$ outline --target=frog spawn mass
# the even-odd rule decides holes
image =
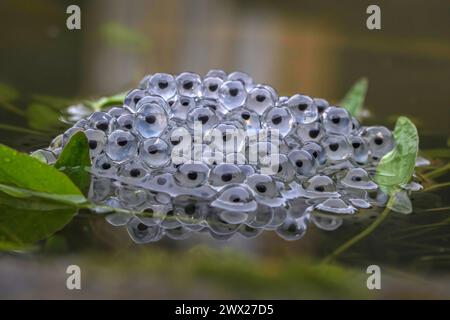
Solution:
[[[387,198],[372,179],[378,161],[395,146],[391,131],[381,126],[364,127],[343,108],[330,105],[326,100],[298,94],[289,97],[279,96],[272,87],[255,83],[247,74],[240,72],[226,73],[220,70],[211,70],[203,78],[196,74],[187,72],[176,75],[158,73],[144,77],[138,88],[128,92],[122,105],[112,107],[105,112],[96,112],[76,123],[55,141],[47,151],[41,150],[50,161],[56,157],[75,132],[84,130],[89,142],[92,179],[90,197],[95,203],[133,210],[134,214],[119,212],[108,215],[106,219],[115,226],[127,226],[130,236],[138,243],[157,241],[165,235],[174,239],[184,239],[194,232],[208,232],[216,239],[227,239],[238,233],[246,237],[254,237],[264,230],[273,230],[284,239],[295,240],[303,236],[310,221],[323,230],[334,230],[342,224],[341,216],[354,214],[360,209],[384,206]],[[174,161],[173,150],[183,144],[195,157]],[[210,132],[221,132],[224,142],[231,136],[234,140],[232,151],[212,137]],[[275,152],[278,160],[276,167],[267,172],[267,157]],[[268,138],[272,129],[277,129],[278,143],[276,149]],[[193,131],[199,123],[201,127],[200,137]],[[256,161],[249,160],[257,153]]]

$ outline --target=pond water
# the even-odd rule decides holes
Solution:
[[[365,125],[384,125],[393,130],[397,116],[404,115],[411,119],[419,130],[421,155],[431,161],[431,165],[419,170],[418,178],[426,190],[412,193],[413,214],[390,212],[376,229],[370,230],[382,210],[366,210],[344,217],[338,227],[319,228],[313,223],[298,241],[287,241],[272,231],[245,229],[193,232],[189,237],[175,229],[160,241],[140,244],[140,237],[123,226],[120,215],[106,216],[81,208],[61,230],[25,250],[0,252],[0,298],[331,298],[450,298],[450,205],[448,188],[438,186],[448,182],[450,98],[447,91],[450,80],[450,6],[439,1],[399,1],[395,3],[382,2],[382,30],[368,31],[365,25],[367,2],[346,1],[334,4],[324,1],[294,1],[275,5],[268,1],[176,1],[133,1],[128,4],[122,1],[79,1],[83,16],[81,30],[70,31],[65,28],[66,8],[71,2],[46,0],[34,5],[19,1],[5,1],[0,4],[1,74],[0,143],[27,153],[48,146],[55,136],[65,131],[71,125],[61,121],[61,114],[69,105],[118,93],[134,88],[145,74],[157,72],[178,73],[189,71],[205,74],[209,69],[242,70],[252,75],[256,81],[273,85],[282,96],[300,93],[339,102],[355,81],[362,77],[370,79],[364,107],[371,113],[361,121]],[[83,272],[82,291],[66,290],[66,267],[79,264]],[[382,290],[368,290],[366,285],[368,265],[379,265],[382,271]],[[355,239],[354,244],[335,256],[332,252],[351,239]],[[2,213],[16,209],[0,199]],[[357,235],[365,230],[367,234],[359,240]],[[94,190],[113,192],[99,187]]]

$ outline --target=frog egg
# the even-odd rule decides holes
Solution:
[[[55,155],[52,151],[45,149],[39,149],[37,150],[32,152],[30,155],[31,156],[38,159],[43,162],[47,164],[53,164],[55,163],[57,159]]]
[[[118,165],[105,154],[103,153],[98,155],[93,159],[91,168],[91,172],[96,175],[108,177],[115,177],[118,169]]]
[[[129,183],[134,183],[137,181],[142,181],[148,174],[148,172],[141,163],[140,158],[135,158],[122,163],[119,166],[117,174],[120,180]]]
[[[286,219],[275,231],[278,235],[285,240],[290,241],[298,240],[304,236],[307,230],[307,226],[304,218],[293,218],[289,216]]]
[[[247,92],[245,91],[244,84],[240,81],[225,81],[221,86],[219,90],[219,100],[222,104],[227,110],[232,110],[245,104],[247,96]]]
[[[104,132],[100,130],[90,129],[89,129],[85,131],[86,136],[88,140],[88,144],[89,148],[90,156],[93,157],[104,151],[103,150],[106,142],[106,136]]]
[[[125,208],[134,208],[142,205],[148,201],[148,196],[149,194],[147,190],[137,188],[132,186],[123,185],[116,189],[117,196],[119,199],[121,206]]]
[[[368,190],[376,190],[378,187],[376,183],[370,180],[368,173],[363,169],[361,168],[355,168],[349,170],[343,179],[340,180],[341,184],[348,187],[357,189]]]
[[[202,161],[208,165],[211,166],[215,166],[219,164],[223,163],[225,158],[223,153],[217,150],[212,149],[208,147],[205,147],[202,153]]]
[[[159,138],[152,138],[146,140],[140,144],[139,149],[139,158],[149,167],[154,169],[163,167],[169,164],[171,154],[169,145],[163,140]]]
[[[107,155],[114,161],[121,162],[130,158],[136,155],[137,149],[137,139],[134,135],[129,132],[121,130],[115,130],[108,136],[105,150]]]
[[[368,159],[369,151],[368,145],[365,140],[361,137],[360,136],[356,136],[350,135],[349,140],[352,150],[352,158],[355,162],[359,164],[363,164],[367,163]]]
[[[283,138],[292,130],[294,123],[294,119],[290,112],[287,108],[279,107],[273,107],[267,111],[263,118],[268,128],[278,130],[279,136]]]
[[[297,123],[302,124],[306,124],[314,122],[318,119],[318,112],[317,107],[313,104],[313,100],[309,97],[304,95],[296,94],[290,98],[286,103],[287,107],[295,119]]]
[[[324,136],[325,135],[325,131],[323,128],[322,124],[318,122],[312,122],[314,123],[306,124],[299,124],[296,129],[295,131],[298,138],[301,142],[305,143],[311,141],[315,142],[319,142]]]
[[[136,131],[144,138],[151,138],[160,136],[167,127],[168,123],[167,115],[163,108],[155,104],[151,103],[152,104],[145,104],[140,107],[138,111],[137,116],[135,123]]]
[[[112,118],[116,119],[123,115],[131,114],[130,113],[130,111],[122,107],[111,107],[107,112]]]
[[[178,184],[183,187],[187,187],[192,188],[197,187],[203,184],[207,179],[209,172],[209,167],[205,164],[201,162],[192,162],[188,163],[185,163],[179,166],[174,176],[175,179]]]
[[[249,239],[255,238],[263,232],[263,229],[261,228],[256,228],[243,224],[238,228],[237,232],[243,236],[244,238]]]
[[[247,136],[254,137],[258,134],[261,129],[261,125],[260,118],[258,114],[246,108],[239,108],[235,109],[227,115],[227,119],[237,121],[242,124],[246,132]]]
[[[221,78],[219,79],[223,80],[227,79],[227,75],[225,71],[217,69],[210,69],[205,76],[205,78],[213,77],[216,78]]]
[[[361,128],[361,126],[359,122],[355,117],[351,116],[352,127],[352,131],[356,132],[360,130]]]
[[[245,180],[245,176],[237,165],[227,163],[223,163],[214,167],[210,172],[208,181],[210,185],[217,187],[224,186],[231,183],[241,183]]]
[[[345,203],[342,199],[334,198],[330,198],[317,205],[316,208],[317,209],[321,211],[334,213],[345,214],[353,214],[358,210],[352,206]]]
[[[273,164],[272,165],[271,170],[272,174],[271,175],[274,179],[279,180],[284,182],[288,182],[292,181],[295,177],[296,172],[294,168],[288,158],[285,154],[281,154],[277,155],[277,163]]]
[[[202,97],[213,99],[217,99],[219,94],[219,89],[224,81],[220,78],[216,77],[208,77],[203,80],[202,89]]]
[[[210,229],[213,233],[220,235],[225,235],[234,234],[237,230],[239,228],[240,224],[232,224],[227,222],[223,220],[219,214],[215,211],[211,211],[206,217],[206,222],[207,222]]]
[[[127,230],[131,238],[134,242],[138,244],[142,244],[159,241],[164,235],[164,231],[161,227],[156,225],[154,226],[147,226],[141,222],[138,218],[134,217],[128,222],[127,226]]]
[[[122,206],[113,204],[116,202],[118,203],[118,199],[110,196],[115,195],[115,187],[110,178],[99,177],[97,176],[92,176],[88,194],[89,199],[95,203],[103,203],[113,208]],[[114,203],[109,204],[109,201],[114,201]]]
[[[193,231],[188,228],[184,226],[178,226],[178,227],[165,230],[165,235],[171,239],[174,240],[185,240],[189,238],[192,234]]]
[[[286,219],[288,215],[288,211],[286,207],[285,206],[282,206],[278,207],[272,208],[273,215],[271,221],[266,225],[263,227],[267,230],[274,230],[278,227],[282,225]]]
[[[349,113],[345,109],[338,107],[329,107],[324,111],[323,116],[323,123],[325,130],[329,133],[336,134],[349,135],[352,129],[352,124]]]
[[[338,217],[319,215],[314,214],[311,216],[311,220],[316,226],[318,228],[325,231],[333,231],[339,228],[343,223],[343,219]]]
[[[209,145],[212,149],[217,150],[221,152],[226,154],[239,152],[243,150],[245,143],[245,132],[241,129],[232,124],[224,123],[220,123],[205,133],[205,140]]]
[[[179,95],[184,96],[192,97],[196,97],[200,95],[202,87],[202,82],[200,76],[197,74],[189,72],[184,72],[177,76],[176,79]]]
[[[218,100],[206,98],[202,98],[201,100],[197,100],[197,107],[201,107],[199,108],[205,107],[210,109],[220,118],[222,118],[228,114],[228,111]]]
[[[171,229],[177,228],[182,225],[181,224],[177,219],[176,219],[174,210],[172,207],[172,209],[167,211],[166,214],[166,215],[162,221],[161,220],[160,226],[166,230]]]
[[[244,164],[242,165],[238,165],[242,173],[243,173],[245,177],[247,177],[255,173],[255,169],[252,165]]]
[[[147,95],[145,91],[143,90],[135,89],[130,91],[129,91],[125,97],[124,102],[124,107],[133,112],[137,110],[137,105],[141,99],[145,97]]]
[[[328,159],[332,161],[339,161],[347,159],[352,155],[352,149],[349,144],[347,140],[344,136],[338,135],[329,135],[323,139],[321,143],[324,149]]]
[[[166,206],[162,205],[148,203],[144,203],[144,205],[140,208],[138,213],[136,213],[136,217],[144,224],[148,226],[160,225],[163,220],[166,216],[166,214],[168,210]]]
[[[278,101],[279,99],[279,98],[278,94],[274,88],[268,85],[264,84],[260,85],[257,86],[261,88],[262,88],[270,92],[271,95],[274,102]]]
[[[313,198],[317,198],[337,196],[336,187],[333,181],[330,177],[322,175],[317,175],[312,177],[302,184],[307,192],[307,196]]]
[[[288,158],[298,174],[302,176],[313,176],[316,171],[316,165],[315,160],[310,153],[305,150],[293,150],[288,154]]]
[[[109,215],[105,216],[105,220],[110,224],[116,227],[121,226],[125,226],[133,217],[133,215],[128,213],[120,212],[114,212],[116,213],[107,214]],[[107,202],[109,203],[105,203],[106,205],[111,206],[110,203],[112,202],[111,200]],[[117,198],[113,200],[117,201]]]
[[[150,94],[160,96],[167,100],[174,96],[177,92],[177,85],[175,80],[173,76],[169,74],[163,73],[156,73],[149,79],[148,84],[148,90]]]
[[[143,90],[147,89],[149,80],[151,79],[152,75],[153,74],[149,74],[142,78],[138,85],[138,88],[142,90]]]
[[[267,175],[259,174],[254,174],[246,178],[245,182],[253,191],[257,195],[264,198],[273,198],[278,196],[278,192],[276,184],[272,177]]]
[[[199,107],[193,109],[189,111],[187,118],[187,124],[190,129],[194,129],[198,128],[204,131],[211,128],[219,122],[218,118],[214,111],[209,108],[205,107]]]
[[[378,160],[394,148],[394,143],[395,145],[394,139],[391,132],[386,128],[382,126],[375,126],[373,127],[369,127],[365,129],[362,135],[368,142],[372,157],[374,160]]]
[[[235,184],[229,184],[220,191],[218,196],[211,204],[212,207],[230,211],[249,212],[256,210],[257,204],[253,197],[252,191],[247,187],[243,185]]]
[[[324,99],[318,98],[314,98],[313,101],[313,105],[316,106],[318,113],[321,114],[329,107],[329,102]]]
[[[112,117],[107,113],[98,111],[99,112],[94,112],[88,119],[88,126],[91,128],[100,130],[104,132],[108,132],[110,128],[110,125],[112,121]]]
[[[236,153],[232,152],[234,153],[227,153],[225,158],[225,162],[231,164],[239,165],[241,168],[241,166],[246,164],[247,162],[247,160],[244,154],[239,152],[240,153]]]
[[[186,121],[189,110],[195,108],[196,104],[194,98],[181,96],[175,101],[171,107],[172,111],[172,118],[173,120]]]
[[[64,147],[70,140],[74,134],[80,131],[84,131],[83,130],[82,128],[75,127],[74,127],[67,129],[63,134],[61,140],[61,146],[59,147]]]
[[[266,205],[260,204],[258,204],[257,209],[249,215],[249,217],[246,223],[246,225],[247,225],[254,228],[260,228],[264,227],[270,223],[272,221],[273,217],[273,209],[270,207]]]
[[[126,131],[131,131],[134,129],[135,121],[135,116],[132,114],[123,114],[116,119],[116,128],[119,129]]]
[[[248,212],[232,211],[223,210],[218,213],[219,218],[229,224],[241,224],[245,222],[248,218]]]
[[[190,196],[179,196],[175,198],[173,203],[175,216],[178,221],[184,225],[190,226],[199,225],[206,217],[208,213],[208,209],[206,205],[198,200],[196,197]]]
[[[238,81],[242,83],[247,91],[251,90],[253,87],[253,80],[247,73],[241,72],[235,71],[237,72],[233,72],[228,75],[228,80],[234,81]]]
[[[266,89],[261,87],[256,87],[251,89],[248,95],[246,103],[247,108],[253,111],[259,115],[261,115],[269,108],[274,107],[275,103],[270,92]]]
[[[303,145],[302,149],[308,152],[309,152],[319,165],[323,165],[325,164],[327,159],[325,151],[321,145],[317,143],[313,142],[308,142]]]

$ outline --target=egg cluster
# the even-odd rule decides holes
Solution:
[[[394,147],[395,142],[390,131],[382,126],[363,127],[344,108],[330,105],[326,100],[299,94],[288,97],[278,95],[275,89],[267,85],[254,83],[251,77],[241,72],[226,73],[220,70],[210,70],[203,78],[198,74],[187,72],[176,75],[158,73],[144,77],[138,88],[130,91],[121,105],[113,107],[106,111],[96,112],[76,123],[60,137],[60,145],[54,144],[48,151],[57,154],[75,132],[83,130],[88,139],[92,164],[91,170],[93,178],[90,194],[92,200],[101,204],[132,209],[140,214],[129,216],[117,213],[109,217],[109,221],[115,225],[128,225],[129,232],[137,242],[157,241],[165,234],[174,238],[180,238],[193,231],[208,230],[218,238],[226,238],[237,232],[250,236],[263,229],[274,230],[285,239],[298,239],[304,234],[308,222],[312,220],[320,227],[330,230],[336,224],[336,220],[324,222],[311,216],[312,212],[319,211],[339,215],[355,213],[358,209],[385,205],[386,197],[373,180],[377,162]],[[181,150],[190,152],[175,161],[173,156]],[[275,165],[270,161],[274,156],[277,160]]]

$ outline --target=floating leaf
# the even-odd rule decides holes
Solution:
[[[86,194],[90,184],[90,174],[88,169],[91,165],[88,142],[86,135],[81,131],[74,134],[63,150],[54,166],[62,171]]]
[[[17,151],[0,144],[0,190],[11,195],[26,197],[36,196],[37,197],[51,198],[59,201],[77,204],[86,202],[86,199],[80,191],[67,176],[58,170],[26,154]]]
[[[355,83],[345,96],[341,102],[340,105],[344,107],[352,116],[357,117],[360,115],[364,102],[368,87],[368,78],[362,78]]]

